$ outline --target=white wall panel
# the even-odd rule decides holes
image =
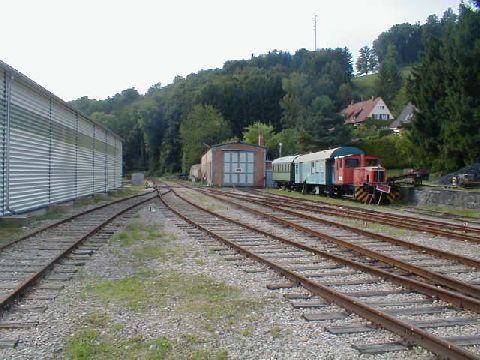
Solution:
[[[93,169],[94,161],[93,163],[94,127],[93,123],[82,116],[78,117],[78,136],[77,159],[77,196],[86,196],[94,193],[94,173]]]
[[[49,158],[50,136],[50,101],[21,83],[14,81],[11,86],[10,125],[9,156],[9,183],[8,194],[9,210],[16,212],[47,205],[49,204]]]
[[[55,203],[110,190],[121,186],[122,164],[122,143],[119,137],[79,114],[60,99],[12,68],[0,61],[0,216],[21,212]]]
[[[76,114],[59,104],[53,102],[52,107],[51,138],[50,183],[50,202],[53,203],[73,199],[76,195]]]
[[[105,130],[95,125],[95,138],[94,161],[94,192],[105,192],[106,190],[106,134]]]
[[[6,106],[5,78],[5,71],[0,68],[0,217],[4,214],[5,210],[4,206],[5,188],[4,168],[5,154],[4,148],[5,146],[5,135],[6,111],[7,111]]]
[[[116,169],[116,181],[115,186],[116,188],[120,187],[122,183],[123,169],[123,144],[118,138],[116,141],[116,159],[115,163]]]
[[[111,190],[116,188],[115,183],[116,174],[115,161],[115,137],[109,131],[107,134],[107,148],[106,155],[107,167],[106,165],[107,173],[107,190]]]

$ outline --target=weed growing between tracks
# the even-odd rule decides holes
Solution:
[[[166,235],[159,232],[155,225],[144,225],[140,223],[133,223],[126,226],[126,230],[121,232],[114,236],[113,240],[119,240],[122,246],[131,246],[136,242],[142,240],[154,240],[158,238]]]
[[[463,209],[446,206],[442,206],[438,205],[436,206],[420,206],[417,208],[436,213],[459,216],[468,218],[479,219],[480,217],[480,212],[476,209]]]
[[[116,280],[111,280],[90,284],[87,288],[86,298],[94,297],[100,300],[105,306],[114,305],[124,306],[129,310],[142,311],[154,308],[165,311],[175,311],[181,314],[194,314],[204,329],[211,330],[212,326],[211,321],[219,321],[219,325],[227,327],[237,322],[240,317],[255,311],[262,304],[244,297],[239,290],[224,283],[216,281],[205,275],[187,274],[175,271],[158,272],[148,271],[140,271],[134,275]]]
[[[202,251],[194,248],[192,244],[167,231],[162,224],[143,223],[145,216],[140,216],[110,243],[112,256],[116,257],[116,268],[127,270],[118,272],[115,276],[102,278],[93,272],[84,276],[82,298],[89,308],[96,308],[94,312],[84,313],[76,320],[77,330],[66,341],[63,356],[67,358],[98,359],[138,358],[145,359],[227,359],[228,355],[221,340],[223,336],[250,336],[253,331],[261,309],[266,305],[265,300],[246,296],[242,290],[202,272],[208,261]],[[245,328],[253,329],[242,333]]]
[[[167,355],[170,351],[172,346],[166,338],[162,337],[155,339],[146,340],[140,337],[134,337],[127,339],[116,339],[110,336],[103,335],[100,330],[92,329],[84,329],[77,332],[75,335],[68,339],[65,349],[65,357],[72,359],[167,359]]]

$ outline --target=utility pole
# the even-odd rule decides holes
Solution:
[[[317,51],[317,15],[314,15],[314,20],[313,18],[314,24],[314,51]]]

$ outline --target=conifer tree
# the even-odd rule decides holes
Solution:
[[[465,165],[480,161],[480,90],[478,83],[480,76],[480,12],[465,5],[461,5],[459,18],[450,18],[447,30],[440,40],[432,33],[425,41],[425,52],[420,64],[413,70],[413,79],[409,86],[412,101],[418,110],[412,123],[411,140],[416,145],[418,153],[416,157],[419,163],[431,164],[434,171],[446,172],[457,169]]]
[[[387,53],[384,60],[381,63],[379,69],[379,74],[377,82],[377,93],[384,99],[387,104],[391,102],[400,89],[402,85],[402,80],[397,61],[398,55],[395,45],[391,44],[387,48]]]
[[[360,52],[358,59],[357,57],[356,66],[357,74],[360,75],[368,74],[369,70],[370,53],[371,51],[369,47],[365,46],[361,48],[359,52]]]

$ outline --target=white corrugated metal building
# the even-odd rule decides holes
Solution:
[[[121,185],[122,169],[122,141],[117,135],[79,113],[59,98],[0,60],[0,216],[15,214],[84,196],[107,191],[117,188]]]

